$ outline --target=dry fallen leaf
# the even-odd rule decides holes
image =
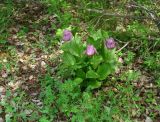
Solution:
[[[4,122],[3,118],[0,117],[0,122]]]
[[[6,90],[3,86],[0,86],[0,94],[4,94]]]
[[[45,68],[46,64],[43,60],[41,63],[41,65],[44,69]]]
[[[19,88],[22,83],[19,81],[15,82],[16,83],[12,82],[9,82],[8,85],[9,86],[11,87],[13,91]]]
[[[153,122],[151,118],[150,117],[146,117],[146,118],[145,122]]]
[[[6,70],[2,70],[1,73],[2,78],[6,78],[8,75],[8,74]]]

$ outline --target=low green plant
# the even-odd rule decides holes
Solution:
[[[13,14],[14,10],[14,6],[11,0],[8,0],[3,3],[2,1],[2,5],[0,2],[0,8],[1,6],[0,13],[0,18],[1,18],[0,22],[1,30],[0,28],[0,33],[4,32],[5,30],[6,32],[6,27],[7,29],[8,25],[10,25],[11,21],[11,17]]]
[[[111,74],[114,73],[115,70],[117,66],[117,57],[115,53],[115,45],[116,47],[114,40],[108,36],[107,32],[106,32],[99,30],[96,32],[97,31],[92,31],[86,41],[87,42],[83,42],[80,37],[76,34],[72,39],[68,41],[68,37],[64,34],[63,40],[67,40],[62,46],[61,49],[63,50],[63,54],[61,56],[62,61],[61,65],[59,69],[60,73],[63,78],[68,79],[69,77],[74,80],[78,78],[82,79],[80,84],[82,88],[92,89],[99,88],[104,80]]]
[[[32,120],[32,119],[34,116],[34,112],[35,114],[34,110],[36,109],[34,104],[32,102],[28,103],[28,101],[25,101],[26,97],[27,97],[24,91],[19,90],[19,91],[16,92],[18,93],[13,95],[9,89],[7,89],[5,97],[2,100],[1,98],[0,104],[2,107],[0,114],[3,115],[5,112],[5,118],[6,122],[14,122],[19,121]],[[33,116],[31,117],[27,119],[28,115],[28,113],[30,110]]]
[[[52,121],[56,120],[61,121],[64,119],[66,121],[70,121],[74,122],[79,121],[79,122],[90,121],[94,122],[99,121],[102,119],[106,120],[105,118],[101,118],[101,113],[103,110],[103,106],[104,96],[100,93],[96,98],[93,93],[89,91],[83,92],[81,92],[81,89],[79,84],[79,82],[80,84],[82,79],[78,78],[73,81],[71,80],[66,80],[64,83],[59,81],[54,80],[49,74],[46,74],[42,79],[41,86],[44,92],[41,92],[40,98],[41,97],[44,104],[43,103],[43,108],[40,110],[42,114],[42,115],[39,120],[40,121]],[[60,119],[59,117],[60,115]]]
[[[124,121],[131,121],[132,116],[135,116],[135,114],[140,114],[144,112],[140,110],[141,105],[134,103],[141,101],[141,96],[140,98],[136,92],[135,96],[134,87],[131,83],[133,79],[137,79],[137,74],[130,72],[128,77],[128,72],[126,72],[126,73],[123,77],[123,79],[127,82],[123,84],[118,84],[118,81],[114,86],[116,90],[117,88],[117,91],[115,91],[111,88],[104,92],[101,90],[97,90],[95,95],[93,91],[87,91],[81,92],[81,88],[79,84],[82,82],[82,78],[78,78],[74,80],[67,80],[64,82],[57,81],[53,79],[50,75],[46,75],[43,77],[42,84],[42,88],[44,92],[40,93],[43,100],[44,106],[41,111],[43,115],[41,116],[40,121],[55,121],[53,120],[62,121],[83,122],[87,121],[91,122],[104,121],[110,122],[123,120]]]
[[[135,55],[136,54],[130,51],[129,50],[125,59],[126,64],[129,64],[133,62]]]

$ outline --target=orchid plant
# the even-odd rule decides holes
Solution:
[[[96,31],[92,31],[91,33],[86,40],[87,41],[82,41],[80,37],[76,34],[74,37],[71,32],[72,31],[66,30],[64,30],[63,35],[63,39],[64,43],[62,45],[61,49],[63,50],[63,54],[61,56],[62,64],[61,62],[60,70],[61,76],[66,79],[70,78],[74,81],[78,81],[78,83],[81,87],[89,89],[93,89],[98,88],[102,85],[103,82],[107,80],[107,77],[111,74],[115,72],[117,65],[118,60],[115,52],[116,48],[116,43],[114,39],[109,37],[107,33],[107,32],[102,31],[100,30]]]

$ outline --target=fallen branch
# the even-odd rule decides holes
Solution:
[[[77,5],[76,8],[90,12],[95,12],[96,13],[103,14],[103,16],[109,16],[117,18],[123,18],[138,19],[148,19],[153,21],[156,25],[159,31],[160,31],[160,18],[158,18],[158,16],[153,12],[152,12],[143,6],[135,5],[131,5],[131,7],[134,7],[145,10],[149,15],[150,16],[139,16],[129,15],[125,15],[113,13],[108,13],[104,10],[92,9],[83,8],[79,8]]]
[[[141,9],[145,11],[146,11],[146,12],[149,16],[151,20],[152,18],[152,20],[155,24],[159,30],[160,32],[160,19],[156,13],[152,10],[150,10],[144,6],[140,5],[135,2],[134,3],[134,4],[128,6],[128,7]]]
[[[142,17],[138,16],[128,15],[124,15],[112,13],[107,13],[107,12],[103,10],[92,9],[78,8],[84,10],[85,10],[89,12],[93,12],[103,14],[105,16],[110,16],[118,18],[123,18],[121,17],[126,18],[131,18],[134,19],[132,18],[137,19],[153,19],[151,17],[141,16]]]

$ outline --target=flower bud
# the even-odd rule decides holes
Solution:
[[[72,35],[71,31],[67,30],[64,30],[63,35],[63,40],[66,41],[70,41],[72,39]]]
[[[106,47],[110,49],[115,48],[116,44],[113,38],[108,38],[110,39],[107,39],[105,43]]]
[[[88,45],[86,50],[86,54],[89,56],[91,56],[95,54],[97,52],[94,46],[92,45]]]
[[[118,61],[119,63],[123,63],[123,59],[120,57],[119,56]]]

